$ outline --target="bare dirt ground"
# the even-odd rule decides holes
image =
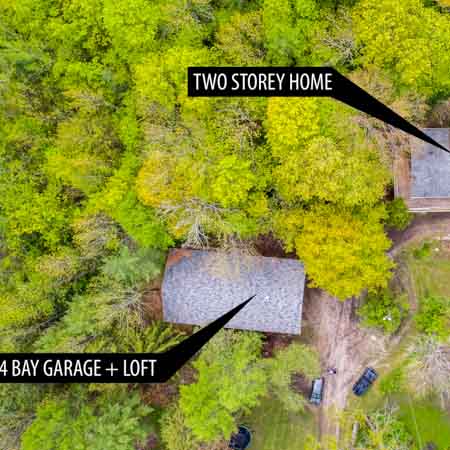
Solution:
[[[409,323],[404,324],[402,328],[394,338],[388,339],[380,333],[360,327],[355,311],[358,304],[358,299],[352,299],[342,302],[317,289],[306,289],[305,293],[303,315],[303,329],[308,338],[319,351],[324,372],[325,382],[324,401],[318,412],[319,418],[319,431],[320,435],[330,434],[339,435],[339,428],[333,419],[333,411],[344,409],[352,387],[366,366],[380,364],[389,351],[396,346],[409,327]],[[437,238],[444,239],[450,237],[450,214],[439,213],[417,216],[405,231],[389,233],[394,245],[389,253],[394,258],[406,244],[419,241],[428,238]],[[416,299],[404,267],[399,266],[396,275],[409,294],[412,310],[416,308]],[[327,375],[327,369],[332,367],[337,369],[336,375]]]
[[[393,242],[393,246],[390,253],[394,257],[407,244],[429,238],[445,238],[450,237],[450,213],[430,213],[432,214],[416,215],[408,228],[403,231],[390,231],[389,236]]]

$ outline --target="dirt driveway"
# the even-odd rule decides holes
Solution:
[[[319,412],[319,431],[321,435],[338,433],[338,429],[330,418],[331,413],[334,409],[341,410],[345,408],[347,397],[353,384],[364,368],[369,363],[382,357],[386,344],[386,338],[380,334],[360,328],[355,314],[356,300],[350,300],[342,302],[317,289],[307,289],[305,293],[303,319],[303,325],[321,356],[322,367],[324,371],[325,383],[324,399]],[[327,375],[327,369],[332,367],[337,369],[336,375]]]

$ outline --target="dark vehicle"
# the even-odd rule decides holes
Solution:
[[[363,374],[355,384],[352,390],[355,395],[360,396],[364,394],[378,377],[377,372],[373,368],[367,367]]]
[[[310,403],[317,405],[321,404],[323,394],[324,384],[324,378],[318,378],[313,380],[311,393],[310,396]]]
[[[238,432],[232,435],[229,444],[229,448],[235,450],[245,450],[250,447],[251,439],[251,434],[250,430],[246,427],[242,425],[238,427]]]

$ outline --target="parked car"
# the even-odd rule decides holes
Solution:
[[[355,395],[360,396],[364,394],[378,377],[377,372],[373,368],[367,367],[363,374],[354,385],[352,390]]]
[[[317,405],[321,403],[323,395],[324,383],[324,378],[317,378],[313,380],[311,392],[310,397],[310,403]]]
[[[229,448],[235,450],[247,450],[250,446],[252,436],[250,430],[246,427],[241,424],[238,428],[238,432],[233,434],[230,439]]]

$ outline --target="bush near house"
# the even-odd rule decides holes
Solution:
[[[408,313],[409,307],[405,296],[396,297],[390,290],[386,289],[375,293],[369,293],[358,310],[358,314],[362,321],[363,326],[374,327],[379,329],[388,334],[394,333],[399,327],[402,321]]]
[[[420,308],[418,313],[415,318],[418,329],[423,333],[430,336],[434,336],[440,340],[446,340],[450,335],[450,299],[440,296],[429,295],[420,299]]]
[[[386,204],[387,212],[388,214],[387,225],[391,227],[399,230],[403,230],[408,227],[412,219],[413,215],[409,211],[407,206],[402,198],[396,198]]]

